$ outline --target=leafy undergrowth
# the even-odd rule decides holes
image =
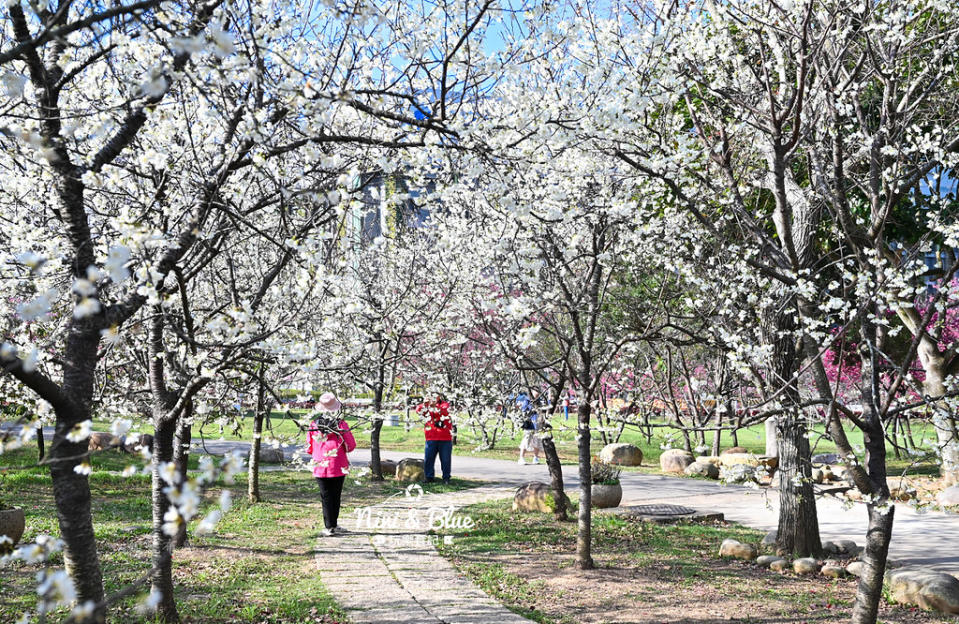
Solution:
[[[261,472],[262,503],[254,505],[247,502],[245,476],[232,485],[235,503],[213,536],[192,536],[188,547],[175,551],[174,572],[178,609],[183,622],[209,623],[246,622],[261,624],[324,623],[347,622],[347,618],[323,586],[315,570],[312,549],[323,522],[317,484],[308,472]],[[90,478],[95,531],[107,594],[118,592],[150,569],[150,476],[140,475],[125,479],[111,471],[128,458],[120,457],[102,469],[96,466]],[[30,542],[39,534],[59,535],[50,479],[45,469],[32,468],[30,459],[4,454],[3,498],[25,509],[27,527],[23,541]],[[0,569],[0,622],[15,622],[21,614],[36,607],[35,576],[40,567],[18,563]],[[391,496],[403,494],[404,485],[389,481],[374,483],[365,478],[349,478],[345,486],[342,514],[350,513],[352,508],[377,503]],[[143,593],[112,608],[107,621],[113,624],[153,621],[138,614],[136,608]],[[422,486],[428,492],[443,492],[478,486],[480,482],[455,479],[450,485],[432,484]],[[207,493],[206,506],[215,505],[221,491],[214,489]],[[52,564],[62,567],[62,557],[58,554]]]
[[[750,563],[720,559],[715,555],[722,540],[729,537],[748,542],[758,543],[763,534],[747,528],[725,523],[658,525],[604,513],[594,514],[592,527],[594,570],[582,571],[575,564],[577,523],[556,523],[550,515],[536,513],[518,514],[511,511],[508,500],[474,505],[463,510],[475,520],[475,531],[439,548],[444,555],[483,589],[516,612],[543,624],[598,624],[602,622],[684,622],[700,624],[719,622],[837,623],[849,621],[857,581],[775,574]],[[909,608],[882,605],[879,621],[891,624],[944,622],[943,617]]]

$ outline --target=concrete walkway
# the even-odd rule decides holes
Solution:
[[[455,513],[456,509],[476,502],[511,497],[513,487],[488,486],[459,492],[395,498],[340,518],[340,525],[350,530],[349,534],[319,538],[315,557],[321,580],[355,624],[484,624],[492,622],[499,624],[521,624],[529,621],[505,608],[456,571],[448,561],[438,554],[426,533],[430,523],[430,514]]]

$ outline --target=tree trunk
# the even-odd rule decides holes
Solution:
[[[265,394],[266,390],[264,382],[265,364],[261,364],[258,376],[258,389],[256,407],[254,415],[254,433],[248,463],[248,499],[250,503],[257,503],[261,501],[261,497],[259,485],[259,463],[265,406]]]
[[[372,481],[384,481],[382,471],[380,449],[380,434],[383,424],[382,413],[382,407],[384,391],[383,381],[384,377],[384,372],[382,368],[380,370],[380,380],[374,388],[373,407],[374,420],[372,425],[370,450],[371,454],[370,468]]]
[[[873,505],[868,505],[869,518],[865,549],[863,556],[864,569],[858,583],[852,617],[852,624],[875,624],[877,620],[878,608],[881,600],[885,568],[892,531],[895,507],[891,505],[884,511]]]
[[[45,442],[42,424],[37,426],[37,437],[38,463],[42,461],[44,457],[45,453]]]
[[[48,454],[54,496],[61,539],[64,543],[64,567],[74,583],[79,604],[90,600],[98,604],[104,600],[104,590],[92,520],[90,487],[87,475],[78,474],[73,470],[88,451],[88,440],[76,443],[68,441],[66,437],[76,425],[91,419],[91,404],[93,393],[93,380],[100,336],[98,331],[77,327],[83,321],[75,321],[70,327],[66,342],[63,375],[63,395],[70,399],[70,404],[56,409],[56,428]],[[99,622],[105,618],[105,611],[99,608],[88,621]]]
[[[821,555],[821,547],[816,506],[811,476],[811,453],[807,435],[808,431],[803,415],[798,408],[800,397],[795,377],[799,358],[795,336],[795,298],[786,296],[775,309],[766,310],[763,329],[766,341],[771,347],[768,364],[770,391],[781,393],[781,401],[788,409],[776,422],[780,507],[777,538],[777,551],[781,554],[803,557]]]
[[[565,492],[564,483],[561,464],[552,434],[551,420],[559,403],[559,398],[565,386],[566,379],[564,371],[555,387],[555,394],[552,399],[542,426],[542,442],[545,457],[551,480],[554,500],[554,516],[557,521],[568,521],[568,510],[570,502]]]
[[[721,412],[717,412],[717,419],[713,437],[711,453],[714,456],[718,456],[721,451],[721,440],[723,416]]]
[[[162,491],[167,485],[160,475],[160,468],[162,464],[172,461],[174,438],[177,427],[177,419],[163,419],[168,407],[172,408],[172,401],[163,401],[155,408],[154,427],[155,425],[152,464],[152,505],[153,527],[153,564],[155,571],[151,584],[152,589],[162,594],[156,612],[158,620],[169,623],[179,622],[173,588],[172,569],[172,538],[163,531],[164,517],[171,505],[167,495]]]
[[[193,412],[192,399],[185,406],[177,424],[174,442],[173,459],[182,482],[186,481],[188,477],[188,467],[192,437],[192,418]],[[182,523],[174,540],[174,548],[183,548],[187,543],[187,523]]]
[[[798,414],[786,414],[778,420],[779,462],[778,467],[780,494],[780,508],[776,550],[780,553],[801,557],[813,556],[818,557],[821,553],[821,546],[815,500],[811,476],[810,448],[805,423]]]
[[[590,411],[589,396],[583,396],[578,408],[578,453],[580,488],[580,494],[578,520],[577,551],[576,560],[579,568],[585,570],[594,568],[594,564],[591,554],[591,484]]]

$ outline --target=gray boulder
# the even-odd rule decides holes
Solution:
[[[396,477],[397,481],[410,482],[422,481],[425,478],[424,465],[423,459],[415,458],[404,458],[397,463]]]
[[[796,574],[814,574],[820,571],[820,565],[815,558],[804,558],[796,559],[793,563],[793,569]]]
[[[719,468],[713,463],[707,462],[696,461],[685,468],[684,473],[689,476],[699,476],[714,479],[719,479]]]
[[[392,460],[387,460],[381,459],[380,461],[381,471],[384,477],[395,477],[397,469],[397,462]]]
[[[782,558],[784,559],[778,559],[770,564],[770,570],[777,572],[784,572],[789,569],[790,565],[789,560]]]
[[[719,550],[719,556],[736,558],[746,560],[751,560],[756,559],[758,552],[754,545],[740,542],[734,539],[728,538],[723,541]]]
[[[529,482],[519,487],[515,493],[512,508],[515,511],[532,512],[551,512],[553,508],[553,502],[552,491],[549,485],[541,482]]]
[[[846,576],[846,570],[842,567],[838,565],[824,565],[820,571],[822,575],[831,578],[842,578]]]
[[[916,605],[924,609],[937,611],[952,614],[959,614],[959,579],[946,573],[922,569],[911,568],[897,570],[889,572],[886,578],[891,598],[898,603]]]
[[[266,447],[260,447],[259,452],[259,461],[263,464],[280,464],[284,462],[284,454],[282,448]]]
[[[861,576],[864,571],[865,563],[861,561],[855,561],[850,563],[846,567],[846,571],[850,574],[857,577]]]
[[[775,548],[778,537],[778,530],[772,530],[765,535],[761,541],[761,546],[765,548]]]
[[[684,450],[678,449],[672,449],[664,451],[660,458],[661,471],[667,473],[675,473],[679,474],[683,473],[686,467],[695,462],[694,455]]]
[[[821,454],[813,455],[811,459],[813,464],[825,465],[829,465],[838,463],[842,460],[839,455],[834,453],[827,453],[825,454]]]
[[[781,561],[785,562],[785,559],[781,557],[773,555],[763,555],[758,557],[755,561],[756,564],[765,567],[769,567],[775,562]]]
[[[613,443],[605,446],[600,453],[600,458],[603,462],[616,465],[629,466],[639,466],[642,464],[643,456],[642,450],[632,444],[624,443]]]

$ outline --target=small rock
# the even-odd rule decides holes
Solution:
[[[846,574],[846,570],[840,566],[836,565],[824,565],[821,569],[820,573],[824,576],[832,578],[843,578]]]
[[[383,476],[395,477],[398,465],[396,461],[391,460],[387,460],[381,459],[380,462],[381,471]]]
[[[720,547],[719,554],[721,556],[730,557],[747,560],[752,560],[756,558],[758,554],[756,547],[751,544],[747,544],[731,538],[723,541]]]
[[[793,569],[796,574],[816,574],[821,569],[815,558],[801,558],[795,560],[793,563]]]
[[[263,464],[281,464],[284,460],[284,454],[282,448],[264,447],[261,446],[259,450],[259,461]]]
[[[616,465],[631,466],[639,466],[642,464],[643,454],[641,450],[634,445],[626,443],[613,443],[605,446],[600,453],[600,458],[603,462]]]
[[[823,477],[823,482],[833,482],[839,480],[839,477],[831,470],[827,466],[827,468],[822,469]]]
[[[836,542],[836,545],[839,549],[841,554],[847,554],[852,556],[857,555],[860,549],[854,540],[840,540]]]
[[[822,484],[824,480],[824,471],[820,469],[816,468],[811,471],[811,478],[814,483],[818,484]]]
[[[548,513],[552,511],[553,505],[552,491],[549,485],[541,482],[529,482],[519,487],[515,493],[512,508],[515,511],[524,511],[526,512],[535,511]]]
[[[789,561],[785,559],[778,559],[772,562],[769,567],[772,571],[779,572],[785,572],[790,566]]]
[[[864,571],[865,563],[861,561],[855,561],[850,563],[846,567],[846,572],[852,575],[857,577],[861,576]]]
[[[680,449],[671,449],[663,452],[660,458],[660,464],[662,472],[669,473],[683,473],[686,467],[693,463],[695,459],[691,453]]]
[[[735,446],[725,450],[721,452],[721,455],[736,454],[747,454],[751,452],[744,447],[739,446]]]
[[[396,479],[403,482],[410,481],[412,482],[421,481],[425,478],[425,473],[423,467],[423,459],[415,458],[404,458],[397,463]]]
[[[689,476],[700,476],[715,479],[719,479],[719,469],[715,464],[708,462],[703,462],[698,460],[685,468],[684,473]]]
[[[841,459],[839,455],[834,453],[829,453],[827,454],[819,454],[812,456],[811,460],[813,464],[827,465],[839,463]]]
[[[755,561],[756,564],[763,567],[770,567],[774,562],[781,561],[785,561],[785,559],[781,557],[773,555],[763,555],[758,557]]]
[[[703,462],[710,463],[718,467],[721,465],[721,456],[701,456],[695,459],[696,462]]]
[[[104,451],[112,448],[115,444],[119,444],[119,440],[114,441],[114,437],[110,433],[98,432],[92,432],[88,440],[88,451],[92,452],[97,451]]]
[[[955,485],[942,490],[939,494],[937,498],[940,505],[945,506],[959,506],[959,485]]]
[[[916,605],[924,609],[939,611],[944,613],[959,614],[959,579],[948,574],[924,569],[909,568],[890,572],[886,575],[890,595],[897,603]]]
[[[766,534],[763,538],[761,542],[761,546],[768,547],[775,547],[777,542],[778,536],[778,530],[772,530]]]

